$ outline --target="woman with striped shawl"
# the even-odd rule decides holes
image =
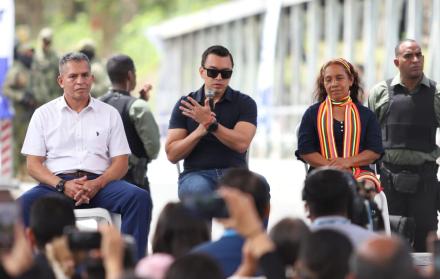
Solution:
[[[313,168],[324,166],[332,166],[352,172],[358,181],[365,181],[367,185],[374,186],[380,191],[380,182],[371,170],[369,166],[381,157],[384,152],[381,139],[380,126],[374,114],[359,102],[363,90],[360,86],[360,79],[358,74],[351,63],[342,58],[338,58],[329,61],[322,66],[316,81],[315,97],[317,102],[308,108],[304,114],[299,128],[297,157],[306,162]]]

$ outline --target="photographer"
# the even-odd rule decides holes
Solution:
[[[354,210],[354,191],[350,187],[355,187],[356,181],[349,173],[333,168],[321,168],[311,172],[307,177],[304,184],[303,193],[303,199],[305,202],[305,207],[308,212],[308,218],[312,221],[311,228],[312,231],[322,229],[333,229],[340,232],[348,237],[355,248],[368,239],[375,236],[376,234],[362,227],[352,223],[350,218]]]

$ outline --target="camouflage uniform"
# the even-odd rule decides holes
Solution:
[[[32,87],[37,104],[39,106],[62,95],[64,93],[57,83],[59,58],[55,52],[51,49],[52,35],[52,30],[48,28],[43,28],[39,35],[39,42],[40,46],[37,50],[34,57],[34,61],[32,65],[33,77]],[[48,45],[44,46],[46,42]]]
[[[63,93],[57,82],[58,72],[58,68],[59,58],[53,50],[44,51],[41,49],[36,51],[34,62],[32,66],[32,69],[35,74],[33,81],[33,87],[34,95],[38,105],[39,106],[62,95]]]
[[[96,44],[91,38],[87,38],[80,41],[78,47],[78,51],[85,54],[89,58],[91,66],[91,71],[95,79],[91,91],[91,95],[96,98],[97,98],[105,94],[108,90],[110,86],[110,81],[108,77],[107,72],[103,64],[96,57]]]
[[[14,155],[13,166],[15,176],[25,169],[25,158],[21,153],[21,149],[26,132],[26,129],[33,113],[36,107],[36,105],[31,89],[31,83],[32,75],[31,70],[20,61],[16,60],[8,72],[3,86],[3,92],[13,104],[15,114],[13,120]]]
[[[91,95],[96,98],[97,98],[105,94],[108,90],[110,86],[110,82],[105,68],[102,63],[94,59],[91,63],[91,71],[95,78],[91,91]]]

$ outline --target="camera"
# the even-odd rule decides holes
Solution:
[[[66,228],[65,233],[67,236],[69,247],[72,251],[86,251],[96,249],[100,249],[101,245],[101,233],[98,231],[80,231],[73,228]]]
[[[229,213],[226,204],[223,198],[216,193],[212,193],[214,194],[196,196],[194,197],[188,197],[183,199],[183,205],[191,211],[195,215],[199,217],[207,219],[218,218],[229,218]]]

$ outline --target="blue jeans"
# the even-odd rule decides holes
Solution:
[[[85,208],[102,207],[113,213],[117,213],[121,214],[121,233],[132,235],[136,241],[138,260],[145,256],[151,219],[152,207],[152,200],[149,192],[125,181],[121,180],[116,180],[109,183],[103,188],[91,199],[89,204],[83,204],[77,208]],[[40,184],[26,192],[18,199],[22,209],[23,221],[27,228],[29,225],[29,217],[31,207],[34,201],[43,196],[50,194],[57,193],[54,187],[40,183]],[[63,175],[62,179],[69,180],[76,178],[72,176]],[[75,205],[73,199],[71,204]],[[89,177],[90,180],[96,177]]]
[[[218,187],[217,182],[223,175],[226,169],[209,169],[211,170],[206,170],[192,171],[183,173],[179,176],[178,183],[178,194],[180,201],[187,196],[202,195],[206,195],[211,193],[215,191]]]

